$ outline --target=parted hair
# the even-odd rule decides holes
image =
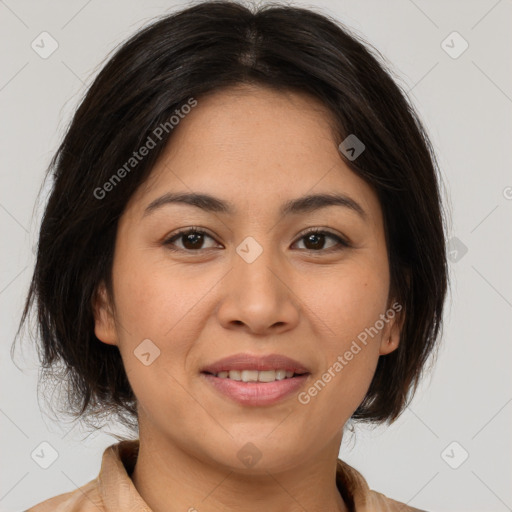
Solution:
[[[35,314],[36,342],[41,364],[41,382],[51,380],[66,389],[63,412],[86,421],[112,415],[130,428],[137,429],[137,400],[128,381],[118,347],[100,342],[95,335],[93,305],[100,281],[112,297],[112,264],[118,221],[134,192],[147,179],[155,163],[172,136],[172,130],[160,130],[158,143],[123,179],[111,186],[105,198],[97,192],[149,137],[192,97],[200,103],[201,96],[234,86],[247,84],[307,94],[319,101],[331,112],[339,142],[354,133],[366,148],[354,161],[341,154],[349,168],[374,189],[382,207],[390,269],[391,294],[404,308],[399,348],[381,357],[366,396],[353,415],[352,420],[377,423],[394,421],[409,403],[430,360],[435,358],[441,333],[443,309],[448,282],[440,175],[435,152],[423,125],[404,89],[381,55],[370,44],[330,16],[301,7],[265,3],[258,7],[230,1],[205,1],[165,15],[141,29],[112,52],[83,97],[48,168],[46,179],[53,178],[39,233],[35,266],[17,335],[30,317]]]

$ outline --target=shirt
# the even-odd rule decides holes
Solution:
[[[101,467],[98,477],[74,491],[65,493],[46,500],[30,508],[26,512],[152,512],[137,491],[130,477],[136,463],[139,446],[139,439],[121,441],[106,448],[103,454]],[[338,458],[336,473],[336,480],[337,486],[350,512],[425,512],[389,498],[382,494],[370,489],[366,481],[358,471]]]

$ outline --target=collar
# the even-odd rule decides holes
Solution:
[[[139,448],[139,439],[121,441],[106,448],[103,455],[100,473],[98,477],[99,491],[107,512],[116,512],[120,510],[127,510],[135,512],[152,512],[137,491],[130,477],[133,471],[137,459]],[[338,458],[336,470],[336,482],[338,489],[350,512],[376,512],[380,510],[395,510],[387,506],[397,503],[378,493],[371,491],[364,477],[354,468]],[[402,504],[403,508],[399,510],[418,510]]]

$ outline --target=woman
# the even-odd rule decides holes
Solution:
[[[105,449],[99,477],[76,490],[35,505],[29,511],[175,511],[276,510],[395,511],[418,510],[369,489],[363,475],[337,457],[347,420],[392,423],[407,406],[438,339],[447,284],[444,231],[436,159],[427,136],[409,101],[367,46],[336,21],[304,8],[270,5],[252,10],[232,2],[205,2],[164,17],[138,33],[118,49],[99,74],[78,109],[52,164],[54,183],[41,226],[36,266],[21,323],[36,309],[46,374],[61,365],[69,392],[68,408],[77,418],[94,419],[113,412],[135,435]]]

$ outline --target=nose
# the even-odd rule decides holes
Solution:
[[[298,324],[300,317],[301,304],[298,296],[294,291],[292,272],[273,250],[265,249],[255,260],[249,263],[234,252],[232,269],[223,280],[223,288],[219,306],[217,310],[218,320],[225,329],[235,329],[258,335],[275,334],[292,329]]]

